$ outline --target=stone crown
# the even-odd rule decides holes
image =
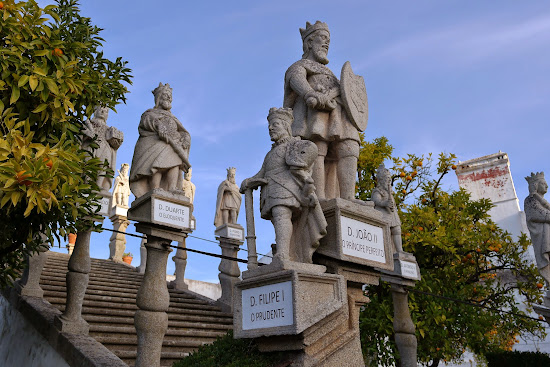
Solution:
[[[163,85],[160,81],[159,85],[151,92],[153,93],[155,97],[163,91],[166,90],[170,90],[168,91],[172,92],[172,89],[168,83]]]
[[[267,117],[268,121],[276,117],[283,119],[284,121],[288,121],[292,122],[293,120],[293,112],[291,108],[280,108],[272,107],[270,109]]]
[[[533,183],[539,180],[540,179],[544,179],[544,172],[538,172],[536,173],[531,173],[531,175],[526,177],[525,178],[528,183]]]
[[[320,30],[324,30],[328,32],[330,35],[329,29],[327,24],[318,20],[313,25],[309,22],[306,22],[306,28],[300,28],[300,33],[303,41],[311,34],[316,31]]]

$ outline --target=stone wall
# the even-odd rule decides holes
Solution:
[[[20,313],[12,307],[10,303],[0,294],[0,366],[11,367],[21,366],[30,367],[55,366],[58,367],[70,367],[67,363]]]

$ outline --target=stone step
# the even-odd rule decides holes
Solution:
[[[187,329],[169,328],[166,330],[165,339],[173,339],[170,337],[191,337],[195,340],[213,341],[219,336],[225,335],[226,331],[207,331],[193,328]],[[90,324],[90,335],[95,336],[93,337],[100,336],[105,337],[110,336],[123,337],[132,335],[136,335],[136,330],[133,324],[129,324],[122,326],[109,326]]]
[[[124,298],[120,297],[100,296],[85,294],[83,303],[83,307],[92,307],[101,308],[99,307],[122,309],[133,310],[137,310],[137,307],[135,299]],[[200,304],[176,302],[170,302],[168,313],[172,312],[177,313],[184,312],[207,311],[221,313],[221,310],[216,306],[204,304]],[[53,305],[65,305],[66,301],[64,295],[61,297],[52,296],[47,292],[45,290],[45,298]]]
[[[171,316],[168,322],[168,328],[195,329],[200,329],[210,331],[222,331],[224,332],[232,328],[232,324],[224,323],[225,320],[219,318],[215,319],[215,322],[202,322],[202,318],[195,321],[181,321],[175,320]],[[88,323],[100,326],[111,326],[122,325],[126,326],[134,324],[134,315],[122,316],[104,316],[85,314],[83,317]],[[175,316],[177,315],[170,315]]]
[[[169,316],[169,320],[184,321],[188,321],[192,322],[197,321],[207,323],[220,323],[230,325],[232,325],[232,315],[221,312],[216,312],[196,310],[189,310],[189,312],[181,313],[174,313],[169,310],[168,314]],[[96,315],[113,316],[134,317],[135,313],[135,310],[125,310],[109,308],[111,309],[105,309],[90,307],[83,307],[83,318],[87,315]],[[64,305],[53,305],[61,311],[63,311],[65,307]]]
[[[92,269],[89,274],[90,278],[92,278],[96,281],[101,281],[109,283],[118,283],[139,285],[141,283],[142,277],[137,277],[130,274],[110,274],[102,272],[97,272]],[[43,276],[48,276],[54,279],[62,279],[66,277],[67,270],[62,273],[55,272],[49,269],[44,269],[42,275]]]
[[[105,346],[130,366],[134,366],[137,352],[137,336],[134,324],[137,293],[144,276],[131,268],[108,260],[92,259],[88,286],[83,304],[82,312],[83,318],[90,324],[90,335]],[[232,314],[223,312],[209,300],[198,297],[190,292],[169,289],[170,305],[168,312],[168,329],[163,340],[161,366],[169,366],[185,357],[202,345],[211,343],[232,328],[233,322]],[[50,252],[41,279],[41,285],[44,290],[44,298],[62,312],[65,310],[66,294],[65,281],[69,257],[68,255]]]

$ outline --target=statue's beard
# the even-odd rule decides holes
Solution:
[[[311,50],[316,61],[322,64],[326,64],[325,65],[329,63],[329,61],[327,57],[327,53],[321,48],[317,48]]]

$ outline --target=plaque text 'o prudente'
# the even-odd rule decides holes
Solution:
[[[163,200],[155,198],[153,200],[153,220],[160,223],[167,225],[171,227],[184,228],[191,228],[190,215],[190,208],[186,206]]]
[[[340,218],[343,254],[385,264],[386,260],[384,245],[383,228],[354,219],[342,216]]]
[[[292,281],[283,282],[242,290],[242,329],[247,330],[271,327],[287,326],[293,324],[294,315],[292,293]]]

